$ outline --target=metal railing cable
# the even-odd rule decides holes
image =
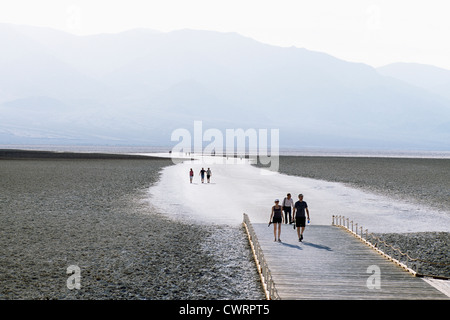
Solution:
[[[449,276],[423,274],[418,273],[420,263],[424,264],[442,266],[450,266],[450,263],[445,263],[425,260],[423,259],[411,257],[408,253],[403,252],[399,249],[388,243],[372,233],[360,226],[344,216],[338,216],[332,215],[332,225],[334,225],[343,228],[387,258],[399,265],[414,275],[420,277],[432,277],[437,278],[450,279]],[[406,260],[406,263],[402,263],[399,259]]]
[[[247,214],[243,213],[243,224],[246,230],[247,234],[253,254],[261,280],[266,297],[269,300],[280,300],[280,297],[276,288],[269,268],[258,240],[256,234]]]

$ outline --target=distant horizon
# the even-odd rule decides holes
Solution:
[[[279,156],[342,157],[367,157],[394,158],[437,159],[450,159],[450,151],[446,150],[422,150],[386,148],[386,149],[338,147],[285,147],[280,147]],[[171,145],[104,145],[63,145],[51,144],[47,145],[43,144],[0,144],[0,150],[14,150],[37,151],[64,152],[86,152],[90,153],[101,152],[122,154],[123,153],[168,153],[172,147]],[[215,156],[221,156],[218,152]]]

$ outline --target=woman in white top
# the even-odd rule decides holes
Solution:
[[[294,205],[294,203],[290,193],[288,193],[286,197],[284,199],[282,204],[282,208],[284,212],[285,216],[285,218],[284,220],[287,225],[288,222],[288,216],[289,218],[289,224],[293,223],[292,222],[291,214],[291,210]]]

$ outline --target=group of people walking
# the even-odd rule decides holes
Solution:
[[[212,172],[210,168],[209,167],[206,171],[203,167],[198,174],[201,176],[201,183],[204,183],[205,175],[206,173],[207,183],[210,183],[210,179],[212,175]],[[190,179],[190,183],[194,182],[193,181],[194,175],[193,169],[191,167],[189,173]]]
[[[280,236],[281,230],[281,224],[284,223],[294,224],[294,229],[297,228],[297,233],[300,243],[303,239],[303,233],[305,229],[306,223],[306,216],[309,224],[310,218],[309,212],[307,204],[303,199],[303,194],[299,194],[298,197],[299,200],[294,203],[290,193],[289,192],[283,201],[281,206],[279,199],[275,199],[275,204],[272,208],[269,223],[269,227],[273,222],[274,228],[274,233],[275,241],[281,242]],[[292,207],[293,209],[292,216],[291,213]]]

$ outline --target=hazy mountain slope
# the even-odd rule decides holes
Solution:
[[[282,146],[375,147],[449,149],[450,145],[450,101],[430,91],[381,74],[379,70],[363,64],[343,61],[326,54],[299,48],[283,48],[260,43],[234,33],[186,30],[162,33],[139,29],[120,33],[80,37],[49,29],[0,24],[0,44],[8,49],[0,53],[0,143],[19,141],[46,143],[169,144],[171,132],[180,126],[192,131],[193,120],[204,120],[204,128],[279,128]]]
[[[407,83],[430,91],[430,92],[438,94],[450,100],[450,70],[439,68],[434,66],[415,63],[394,63],[376,69],[380,74],[401,80]]]

